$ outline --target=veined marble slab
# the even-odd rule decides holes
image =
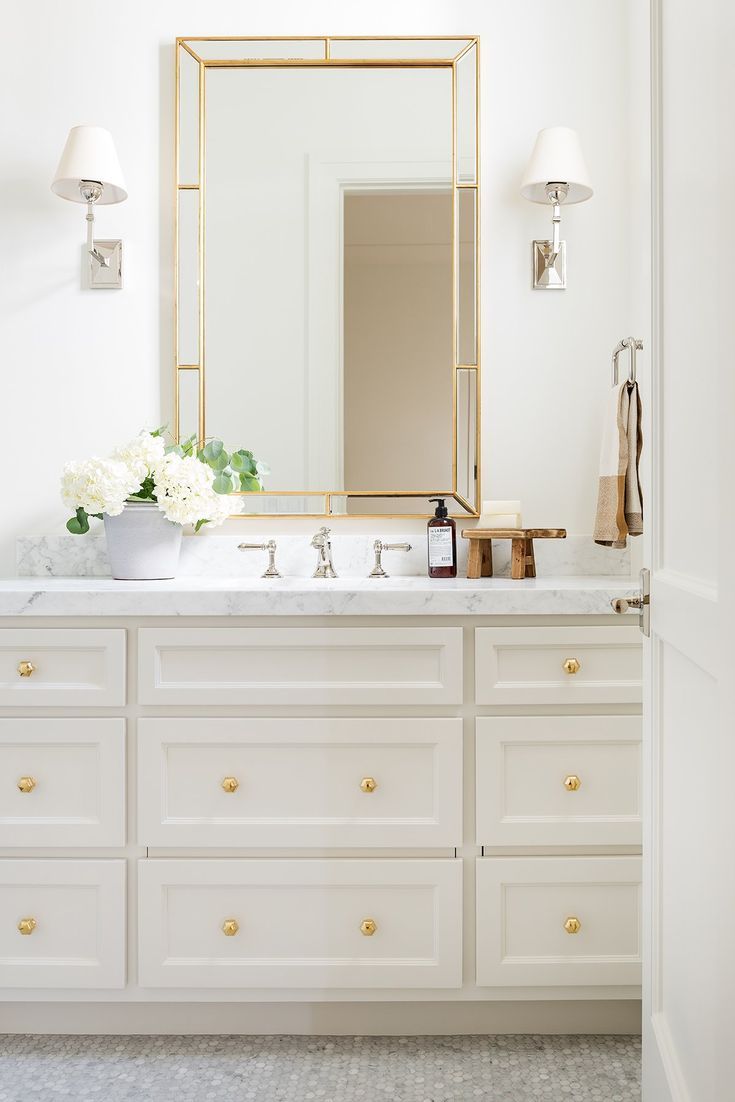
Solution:
[[[636,580],[612,576],[549,577],[514,582],[508,578],[436,580],[420,577],[321,580],[297,578],[263,579],[187,577],[169,581],[135,582],[115,581],[109,578],[19,578],[0,581],[0,616],[201,616],[478,615],[611,615],[610,600],[636,592]]]
[[[75,536],[65,535],[24,537],[17,540],[16,560],[18,576],[25,577],[110,577],[104,535]],[[184,537],[178,577],[259,578],[268,562],[264,551],[238,551],[238,542],[264,542],[271,536],[267,531],[255,533],[249,531],[236,536],[199,535]],[[600,547],[588,536],[570,536],[564,540],[540,540],[535,542],[538,574],[553,576],[606,575],[631,576],[630,549],[617,550]],[[377,523],[375,535],[332,532],[332,545],[335,567],[341,578],[359,579],[367,576],[374,562],[373,543],[376,535],[382,535]],[[307,534],[277,535],[277,563],[282,574],[291,579],[308,579],[316,563],[316,553]],[[412,546],[411,552],[384,552],[383,565],[392,577],[427,577],[426,533],[406,535],[392,533],[383,537],[389,542],[409,542]],[[510,575],[510,540],[495,541],[493,552],[495,575],[501,577]],[[467,542],[458,535],[458,568],[461,575],[466,574]]]

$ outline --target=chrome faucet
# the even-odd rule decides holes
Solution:
[[[322,527],[315,535],[312,539],[311,546],[318,551],[317,565],[312,577],[316,578],[321,578],[332,579],[337,578],[332,559],[332,553],[330,535],[330,529],[326,527]]]

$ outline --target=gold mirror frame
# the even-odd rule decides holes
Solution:
[[[204,312],[206,71],[210,68],[287,67],[452,68],[452,259],[453,285],[452,322],[452,434],[453,438],[452,487],[405,491],[289,490],[240,491],[232,496],[251,497],[322,499],[324,508],[306,512],[274,514],[239,512],[232,516],[401,517],[418,519],[431,516],[433,512],[397,513],[334,512],[334,500],[443,497],[454,501],[461,511],[452,515],[466,518],[479,515],[481,502],[480,461],[480,382],[481,360],[480,317],[480,136],[479,127],[480,79],[479,36],[282,36],[270,37],[206,36],[176,38],[175,196],[174,383],[174,436],[181,440],[181,409],[184,378],[197,401],[195,418],[199,440],[205,440],[205,333]],[[458,256],[458,206],[463,188],[475,193],[474,271],[475,275],[474,320],[475,364],[459,363]],[[182,194],[198,192],[196,236],[197,269],[196,306],[197,362],[181,360],[181,218]],[[474,470],[475,504],[458,492],[458,461],[457,396],[459,371],[469,371],[474,383],[474,423],[475,465]],[[458,63],[474,50],[474,140],[472,181],[460,180],[458,138]],[[182,178],[182,111],[193,97],[198,101],[195,133],[196,180]],[[195,90],[182,90],[183,57],[186,65],[196,64]],[[349,43],[362,50],[363,56],[349,56]],[[370,43],[379,46],[374,56],[365,56]],[[226,56],[217,56],[216,44],[222,44]]]

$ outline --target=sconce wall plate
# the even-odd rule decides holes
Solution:
[[[122,289],[123,285],[122,272],[122,239],[94,239],[93,244],[96,253],[108,260],[108,266],[99,263],[95,256],[90,254],[87,247],[83,246],[83,268],[86,272],[87,280],[85,289]]]
[[[559,241],[559,250],[553,261],[549,263],[552,252],[552,242],[548,240],[533,240],[532,245],[532,252],[533,288],[546,290],[557,289],[562,290],[566,289],[566,241]]]

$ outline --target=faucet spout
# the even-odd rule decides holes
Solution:
[[[316,578],[335,579],[337,575],[334,569],[332,558],[332,553],[330,535],[330,528],[322,527],[314,536],[311,541],[311,546],[317,550],[317,563],[316,568],[312,576]]]

